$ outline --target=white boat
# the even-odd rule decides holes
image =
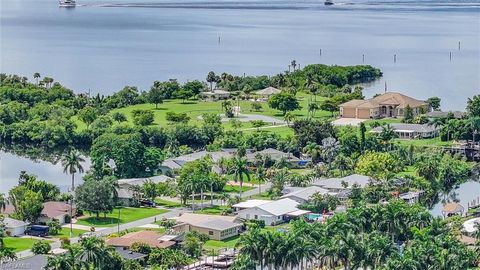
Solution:
[[[333,0],[325,0],[324,5],[334,5]]]
[[[76,5],[76,4],[75,0],[60,0],[59,3],[59,7],[75,7]]]

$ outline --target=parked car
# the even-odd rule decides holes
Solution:
[[[156,206],[155,202],[152,202],[154,201],[143,199],[145,200],[140,200],[140,205],[143,206],[154,207]]]
[[[29,227],[28,227],[24,234],[34,236],[44,237],[48,236],[49,228],[49,226],[37,225],[33,225]]]

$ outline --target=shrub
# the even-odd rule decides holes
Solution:
[[[136,242],[132,244],[130,248],[131,251],[146,254],[150,254],[151,250],[151,248],[148,244],[141,242]]]
[[[53,235],[57,235],[61,230],[61,226],[58,220],[57,219],[53,219],[47,222],[47,226],[49,227],[49,234]]]
[[[35,254],[47,254],[51,249],[51,247],[49,243],[44,241],[38,241],[34,243],[31,249],[31,251]]]
[[[60,240],[61,244],[61,248],[65,248],[69,246],[70,244],[70,239],[67,237],[61,237]]]
[[[259,102],[255,102],[251,103],[251,108],[252,110],[257,112],[262,110],[262,104]]]
[[[166,115],[166,120],[171,122],[182,123],[187,123],[190,119],[190,117],[185,113],[179,113],[171,112],[167,112]]]
[[[123,267],[124,270],[140,270],[144,269],[138,261],[132,260],[128,260],[124,262]]]
[[[263,220],[259,220],[251,219],[246,222],[247,226],[252,224],[256,224],[258,227],[263,228],[265,227],[265,221]]]
[[[71,217],[71,216],[67,214],[64,219],[65,224],[66,223],[70,223],[72,218]]]
[[[154,115],[153,111],[147,110],[134,110],[133,112],[132,110],[133,121],[135,125],[146,126],[150,125],[153,123],[154,119]]]

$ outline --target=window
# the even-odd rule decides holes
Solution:
[[[209,235],[213,235],[213,231],[209,231],[209,233],[208,231]]]
[[[258,219],[258,215],[255,215],[254,218],[255,220]]]

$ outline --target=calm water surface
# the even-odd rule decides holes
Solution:
[[[31,77],[34,71],[53,78],[78,92],[109,93],[120,89],[125,85],[134,85],[147,90],[153,81],[177,78],[182,81],[204,78],[208,70],[250,75],[275,74],[286,69],[289,62],[294,58],[302,65],[317,63],[346,65],[363,64],[361,55],[365,55],[365,63],[381,68],[385,77],[365,87],[367,97],[382,91],[386,82],[388,89],[399,91],[420,98],[441,96],[443,109],[464,109],[466,98],[480,92],[480,0],[464,1],[337,1],[335,6],[325,7],[322,1],[225,1],[184,0],[180,1],[134,0],[78,0],[79,6],[73,9],[58,8],[57,0],[0,0],[0,72],[21,74]],[[36,174],[41,178],[63,186],[68,186],[69,176],[64,174],[60,165],[42,161],[36,162],[8,153],[0,152],[0,192],[6,193],[16,182],[21,169]],[[476,185],[461,191],[466,201],[480,193],[480,187]],[[397,54],[397,62],[393,61],[393,54]]]

